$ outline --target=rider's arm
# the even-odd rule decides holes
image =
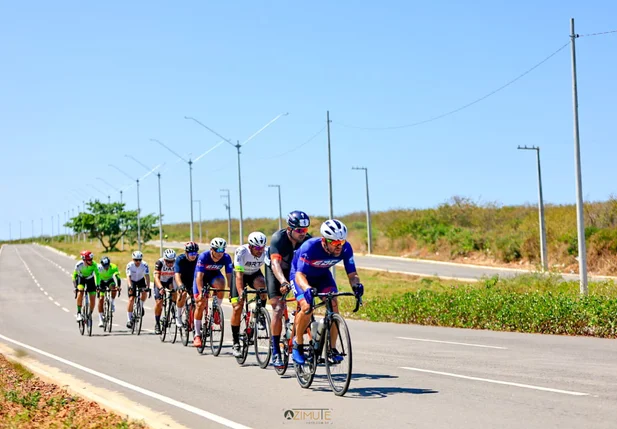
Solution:
[[[100,286],[100,274],[98,269],[98,265],[95,263],[93,263],[92,266],[95,279],[95,284],[97,288]]]
[[[126,267],[126,277],[127,283],[129,290],[132,288],[131,274],[130,270],[131,264],[133,262],[129,262]]]
[[[244,257],[247,250],[245,247],[241,246],[236,249],[234,259],[234,272],[236,289],[239,295],[241,295],[243,288],[244,282],[243,284],[244,268]]]
[[[113,266],[109,269],[112,269],[113,271],[112,277],[114,280],[117,288],[119,288],[121,284],[121,281],[119,272],[117,266]]]
[[[207,256],[207,252],[205,252],[199,256],[196,266],[195,271],[195,283],[197,287],[199,296],[201,296],[203,288],[203,280],[205,269],[205,260]]]
[[[154,282],[155,286],[159,289],[162,289],[163,287],[160,280],[161,271],[163,262],[159,260],[155,263]]]
[[[149,288],[150,288],[150,273],[148,264],[144,261],[141,263],[144,265],[145,269],[144,277],[146,282],[146,287]]]
[[[227,254],[225,254],[224,258],[226,258],[225,267],[225,276],[227,280],[227,287],[230,288],[231,286],[231,277],[234,270],[234,266],[231,257]],[[230,291],[230,295],[231,297],[231,293]]]
[[[304,291],[311,287],[310,286],[307,279],[305,274],[301,272],[296,272],[294,281],[296,285],[297,285]]]
[[[350,244],[348,242],[343,246],[345,246],[342,252],[343,260],[346,272],[348,276],[350,283],[352,286],[360,282],[358,277],[353,254],[353,250]]]
[[[78,273],[76,267],[72,275],[73,283],[73,284],[76,289],[77,285],[77,281]]]
[[[281,257],[279,246],[279,237],[277,236],[272,242],[269,248],[270,259],[271,263],[270,263],[272,271],[276,279],[282,284],[289,282],[285,277],[281,265],[282,255]]]
[[[353,272],[348,274],[348,277],[350,284],[352,287],[360,283],[360,279],[357,273],[355,272]]]
[[[178,287],[178,288],[182,288],[186,285],[183,285],[181,274],[181,269],[179,264],[180,258],[178,257],[175,262],[174,267],[174,279]]]

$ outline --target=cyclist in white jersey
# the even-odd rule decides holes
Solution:
[[[155,264],[154,283],[154,290],[155,306],[154,310],[155,320],[155,334],[161,334],[160,319],[163,309],[164,294],[168,292],[172,294],[172,300],[175,301],[174,269],[176,257],[176,252],[172,249],[166,249],[163,254],[163,257],[157,260]]]
[[[239,342],[239,335],[240,321],[243,303],[242,296],[243,290],[246,285],[256,290],[265,289],[265,280],[260,268],[264,263],[267,238],[262,232],[254,232],[248,235],[248,244],[238,247],[235,252],[234,261],[234,274],[231,289],[231,301],[233,308],[231,323],[233,342],[233,356],[238,358],[241,354]],[[267,300],[267,294],[261,296],[262,300]]]
[[[142,260],[144,255],[139,251],[134,251],[132,254],[132,261],[127,264],[126,271],[129,301],[127,309],[127,328],[131,329],[133,321],[132,318],[132,309],[136,293],[138,288],[142,290],[141,296],[142,304],[147,299],[150,283],[150,274],[148,264]]]

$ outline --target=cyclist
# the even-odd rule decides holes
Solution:
[[[93,263],[94,254],[86,249],[80,253],[81,259],[76,265],[72,275],[74,288],[78,290],[77,299],[77,313],[76,318],[78,322],[83,320],[81,313],[84,292],[89,294],[90,302],[89,301],[90,312],[93,313],[96,298],[95,296],[99,283],[99,273],[97,264]]]
[[[202,297],[202,290],[208,283],[214,290],[220,290],[225,288],[225,284],[231,284],[231,274],[233,270],[233,264],[230,256],[225,252],[227,243],[223,238],[217,237],[211,240],[209,249],[200,254],[197,261],[193,286],[193,292],[196,302],[196,306],[194,318],[194,346],[201,347],[202,345],[200,334],[204,309],[207,308],[209,293]],[[222,301],[224,292],[217,292],[217,298]],[[225,278],[221,272],[221,268],[225,268]]]
[[[295,336],[293,343],[293,359],[297,364],[304,365],[305,359],[302,351],[303,343],[303,334],[309,325],[311,318],[313,296],[311,288],[316,288],[318,293],[337,292],[337,286],[329,268],[343,260],[350,284],[357,297],[362,297],[364,289],[357,274],[351,245],[346,241],[347,235],[347,228],[342,222],[336,219],[328,219],[320,226],[321,238],[313,238],[305,242],[296,253],[293,259],[290,277],[292,289],[302,309],[296,315],[296,333],[302,333]],[[333,349],[330,358],[336,362],[341,362],[343,358],[337,350]],[[337,300],[332,301],[334,312],[338,312]],[[334,345],[336,338],[331,338]]]
[[[134,251],[132,254],[132,261],[127,264],[126,268],[127,284],[129,300],[127,308],[127,328],[131,329],[133,325],[132,314],[132,310],[136,294],[138,289],[142,290],[140,298],[143,304],[147,298],[147,294],[150,284],[150,273],[148,264],[143,261],[143,255],[141,251]]]
[[[117,265],[112,263],[108,257],[103,257],[100,261],[98,268],[100,280],[98,309],[99,313],[99,327],[104,327],[102,317],[105,294],[108,288],[110,288],[112,292],[111,307],[113,313],[115,310],[115,299],[117,292],[119,293],[121,285],[121,281],[119,271]]]
[[[265,252],[267,237],[262,232],[252,232],[248,237],[248,243],[238,247],[235,252],[234,261],[234,266],[235,274],[232,281],[231,290],[231,301],[233,308],[232,312],[231,325],[233,340],[233,353],[234,357],[241,357],[241,352],[239,342],[239,334],[240,324],[243,302],[242,295],[244,287],[247,286],[256,290],[265,289],[265,280],[260,268],[264,264]],[[265,293],[261,298],[266,299]]]
[[[279,342],[283,324],[282,320],[286,304],[282,298],[290,289],[288,280],[290,274],[291,264],[295,251],[300,245],[311,237],[307,232],[310,225],[310,218],[306,213],[297,210],[289,213],[287,220],[288,227],[274,233],[271,239],[271,243],[266,253],[265,268],[265,274],[270,302],[273,309],[271,326],[272,334],[272,362],[275,367],[283,367],[283,362],[280,355],[280,346]]]
[[[185,246],[185,253],[177,256],[174,268],[174,275],[178,291],[179,291],[177,299],[177,319],[176,323],[178,327],[182,327],[182,315],[184,311],[187,297],[188,297],[187,289],[187,285],[192,285],[199,252],[199,247],[197,243],[193,242],[188,242]]]
[[[165,290],[171,290],[173,300],[175,300],[174,275],[174,268],[176,257],[176,252],[172,249],[166,249],[163,253],[163,257],[157,260],[155,264],[154,281],[154,288],[155,306],[154,310],[155,320],[155,332],[157,335],[161,333],[160,323],[160,319],[163,308],[163,302]]]

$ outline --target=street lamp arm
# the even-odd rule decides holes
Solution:
[[[188,120],[192,120],[217,136],[222,139],[226,142],[235,147],[235,145],[228,139],[224,137],[198,120],[196,118],[192,117],[185,116],[184,118]]]
[[[127,177],[131,180],[137,180],[133,177],[132,177],[128,174],[114,165],[113,164],[109,164],[109,166],[115,169]]]
[[[286,112],[288,113],[284,113],[280,114],[273,119],[256,132],[252,135],[245,141],[242,144],[242,146],[246,144],[276,121],[282,116],[286,116],[290,113]]]
[[[149,167],[144,164],[133,156],[131,155],[125,154],[125,157],[129,158],[133,160],[141,166],[147,171],[149,171],[151,167]]]
[[[139,179],[137,180],[143,180],[153,173],[155,171],[164,164],[159,164],[153,168],[147,173]]]
[[[118,192],[121,190],[112,185],[108,182],[102,178],[100,177],[95,178],[98,180],[99,180]]]
[[[174,151],[166,145],[160,141],[156,139],[152,139],[152,138],[149,140],[159,144],[165,148],[183,161],[188,163],[188,160],[187,160]]]
[[[196,162],[204,156],[212,151],[226,141],[224,139],[217,143],[217,144],[200,155],[192,162],[194,163]]]

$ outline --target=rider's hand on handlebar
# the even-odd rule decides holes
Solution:
[[[280,291],[282,295],[285,295],[288,291],[289,293],[290,288],[290,284],[287,282],[285,282],[281,284]]]
[[[359,283],[356,284],[352,286],[352,288],[357,298],[361,298],[363,296],[364,292],[364,288],[363,284]]]

